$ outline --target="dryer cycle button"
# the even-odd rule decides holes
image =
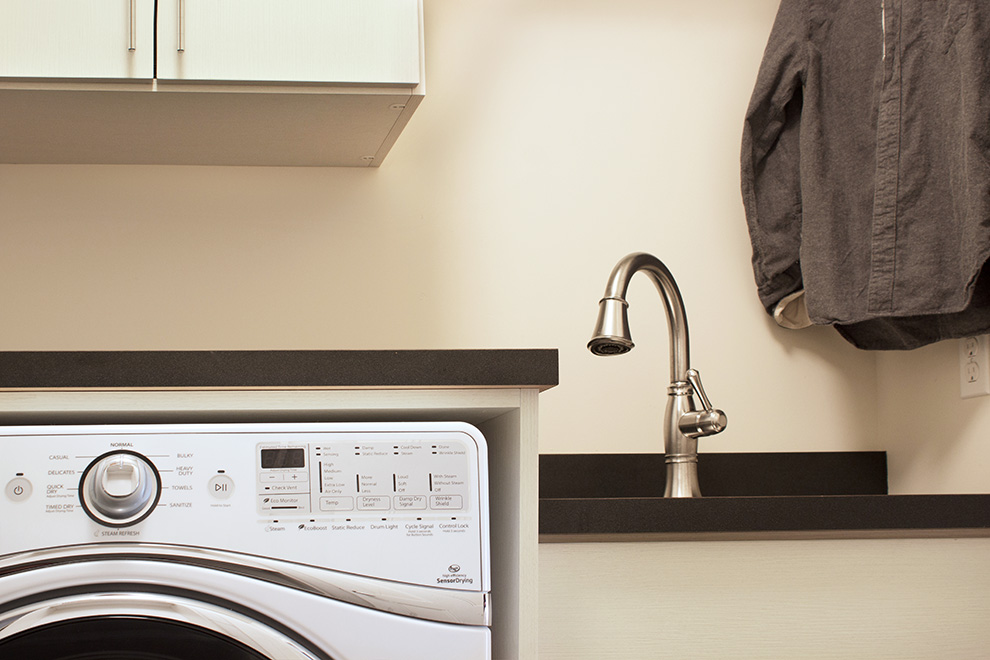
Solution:
[[[394,507],[398,510],[425,510],[427,507],[427,500],[426,496],[398,495],[394,497]]]
[[[430,497],[430,508],[435,510],[442,509],[463,509],[462,496],[458,495],[434,495]]]
[[[390,496],[361,496],[357,498],[357,506],[358,510],[363,510],[382,511],[389,510],[390,506]]]
[[[348,496],[332,497],[325,496],[320,498],[320,507],[321,511],[352,511],[354,507],[353,497]]]
[[[214,476],[209,480],[208,485],[209,494],[215,498],[224,500],[230,498],[234,492],[234,481],[227,475],[219,474]]]
[[[23,477],[16,477],[7,483],[5,490],[6,497],[11,500],[17,502],[23,501],[29,498],[32,493],[32,486],[30,481]]]

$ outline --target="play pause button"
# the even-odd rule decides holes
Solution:
[[[230,477],[224,474],[218,474],[211,478],[208,485],[210,495],[218,499],[228,499],[233,495],[234,489],[234,482]]]

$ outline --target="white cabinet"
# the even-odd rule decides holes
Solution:
[[[0,103],[5,121],[0,122],[0,162],[335,166],[379,166],[425,94],[422,35],[422,0],[157,0],[3,0],[0,4]]]
[[[154,73],[154,0],[118,0],[114,2],[103,0],[3,0],[0,4],[0,78],[152,79]]]
[[[158,79],[163,80],[256,81],[415,85],[420,82],[419,9],[415,0],[159,0],[158,31]]]

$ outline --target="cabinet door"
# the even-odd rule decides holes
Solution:
[[[154,0],[1,0],[0,5],[0,78],[68,78],[101,79],[152,78],[154,54]]]
[[[159,0],[158,25],[158,78],[162,80],[203,81],[315,82],[321,83],[417,85],[420,81],[420,0]]]

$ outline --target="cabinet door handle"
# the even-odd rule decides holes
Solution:
[[[185,52],[185,13],[184,0],[178,0],[178,37],[177,52]]]
[[[128,51],[136,51],[136,0],[130,0],[129,7],[129,28],[128,47]]]

